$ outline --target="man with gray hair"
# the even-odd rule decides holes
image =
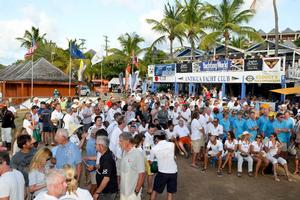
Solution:
[[[100,168],[97,171],[96,177],[97,183],[97,187],[96,191],[93,196],[94,199],[98,199],[100,196],[100,200],[113,200],[115,199],[118,188],[117,173],[115,160],[114,160],[112,152],[110,151],[108,147],[109,145],[109,141],[108,137],[104,136],[98,136],[96,140],[96,147],[98,152],[102,155],[100,159],[99,164]]]
[[[144,156],[142,152],[135,148],[132,142],[132,133],[125,132],[119,135],[119,142],[121,147],[123,151],[123,155],[121,159],[119,168],[118,172],[120,176],[120,200],[141,200],[141,189],[144,182],[145,176],[145,160]]]
[[[56,160],[56,168],[61,169],[62,169],[65,164],[68,164],[76,168],[77,180],[80,180],[81,166],[82,159],[80,150],[79,149],[76,145],[68,140],[68,134],[67,130],[63,129],[58,129],[55,136],[55,141],[59,144],[57,148],[56,152],[54,156]]]
[[[38,194],[38,196],[33,200],[57,200],[66,193],[67,185],[65,175],[63,170],[61,169],[52,169],[47,173],[45,177],[46,181],[47,192],[43,192]]]

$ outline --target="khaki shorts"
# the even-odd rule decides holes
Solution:
[[[192,148],[194,153],[199,153],[201,145],[200,147],[201,141],[201,139],[197,139],[199,140],[192,140]]]
[[[287,143],[281,143],[281,151],[286,152],[288,151]]]
[[[97,184],[96,179],[96,173],[90,173],[90,176],[91,184]]]

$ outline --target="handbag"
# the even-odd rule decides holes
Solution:
[[[290,144],[288,148],[288,152],[292,155],[295,156],[297,151],[296,152],[295,144],[293,143],[291,144]]]
[[[158,171],[158,165],[157,161],[153,161],[151,164],[150,169],[151,167],[151,172],[153,173],[157,173]]]

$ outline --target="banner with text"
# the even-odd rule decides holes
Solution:
[[[160,65],[155,65],[154,72],[154,76],[153,81],[156,82],[175,82],[176,64],[158,64]]]

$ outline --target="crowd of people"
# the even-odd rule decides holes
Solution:
[[[81,101],[75,97],[71,99],[58,98],[49,103],[39,101],[38,97],[34,99],[30,112],[25,113],[22,126],[17,128],[14,122],[17,111],[7,102],[1,105],[2,126],[1,131],[2,145],[0,149],[0,198],[7,198],[13,200],[33,199],[37,200],[74,199],[114,200],[118,197],[122,200],[157,199],[157,195],[163,193],[166,187],[168,200],[172,199],[177,190],[177,170],[176,157],[191,158],[191,167],[199,169],[199,173],[207,173],[209,167],[216,167],[217,177],[222,177],[225,170],[231,176],[236,165],[238,178],[243,176],[243,161],[247,162],[247,173],[249,177],[255,177],[267,174],[273,174],[275,181],[280,181],[278,174],[278,167],[282,166],[288,181],[293,180],[289,170],[294,169],[293,174],[299,174],[300,147],[300,112],[299,103],[285,102],[279,106],[273,107],[268,104],[260,104],[255,97],[240,99],[233,97],[229,100],[207,95],[206,91],[203,95],[195,96],[174,96],[170,93],[144,94],[146,95],[132,94],[125,98],[103,100],[103,99]]]

